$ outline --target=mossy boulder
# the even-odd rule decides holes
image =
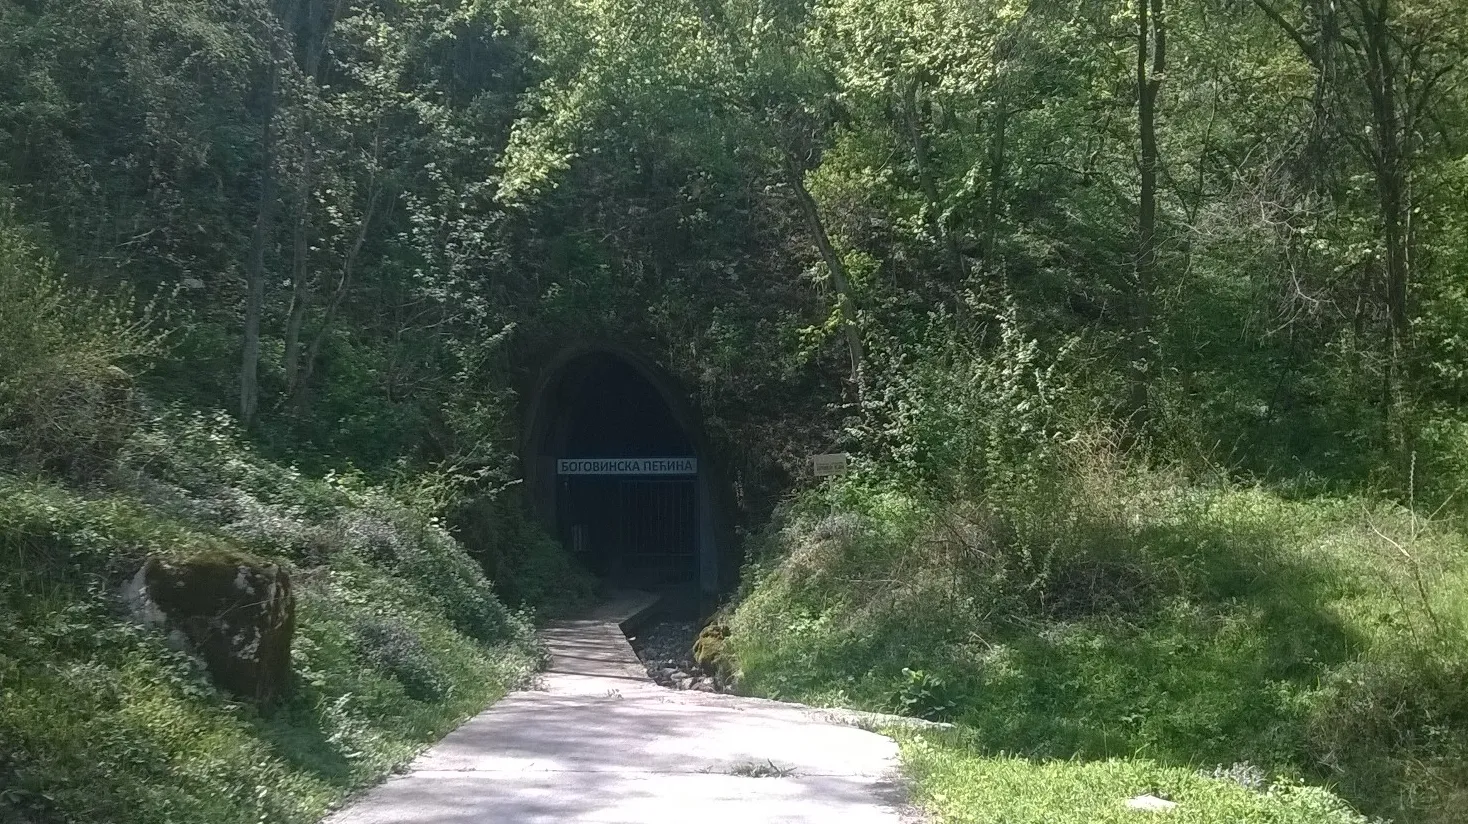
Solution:
[[[735,669],[727,648],[729,632],[727,625],[719,621],[712,621],[701,630],[695,640],[692,651],[694,662],[702,669],[718,678],[725,678]]]
[[[232,553],[207,553],[181,559],[150,558],[132,583],[129,599],[145,622],[164,626],[176,640],[181,635],[190,650],[202,658],[217,687],[267,707],[287,694],[290,683],[291,642],[295,626],[295,603],[288,574],[278,565]]]

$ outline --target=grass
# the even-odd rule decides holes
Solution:
[[[1039,760],[989,753],[960,733],[898,733],[904,764],[915,782],[916,799],[942,822],[972,824],[1124,824],[1148,815],[1127,808],[1127,800],[1147,793],[1178,804],[1165,813],[1165,821],[1181,824],[1366,824],[1366,820],[1325,790],[1295,783],[1256,788],[1226,777],[1215,778],[1197,771],[1143,759],[1116,758],[1092,761]]]
[[[747,762],[734,765],[728,770],[728,774],[741,777],[759,778],[780,777],[788,777],[795,774],[795,770],[791,768],[778,766],[771,759],[764,762]]]
[[[931,504],[856,478],[797,503],[759,545],[728,625],[742,690],[755,694],[955,721],[958,738],[911,737],[903,748],[928,804],[955,821],[1104,821],[1121,814],[1110,806],[1135,784],[1168,779],[1179,793],[1213,793],[1265,811],[1243,821],[1303,821],[1279,795],[1255,798],[1194,780],[1197,769],[1252,761],[1286,782],[1327,786],[1365,812],[1407,822],[1456,822],[1468,785],[1468,569],[1459,532],[1389,504],[1356,499],[1286,500],[1259,488],[1192,485],[1170,478],[1131,473],[1093,476],[1035,497],[1017,496],[964,504]],[[1024,793],[1034,812],[958,784],[1010,781],[1056,787]],[[1110,789],[1071,819],[1066,795],[1093,785]]]
[[[0,478],[0,822],[102,824],[316,822],[329,808],[412,759],[421,749],[528,678],[539,664],[540,652],[527,619],[504,607],[465,550],[431,519],[370,486],[314,480],[261,460],[225,438],[212,442],[230,455],[192,453],[202,433],[173,427],[168,448],[120,466],[136,471],[131,480],[84,493],[51,481]],[[133,622],[118,597],[122,584],[148,556],[185,555],[207,550],[244,552],[284,564],[291,574],[298,612],[293,651],[294,693],[269,715],[216,689],[197,662]]]
[[[0,824],[304,824],[411,759],[422,748],[529,677],[542,658],[527,611],[555,601],[566,607],[590,592],[590,580],[556,545],[501,503],[481,499],[473,530],[455,524],[481,554],[493,548],[497,566],[472,556],[444,525],[467,494],[455,473],[400,467],[389,486],[368,482],[337,454],[334,472],[317,478],[262,457],[223,413],[188,413],[158,406],[133,380],[163,351],[164,338],[127,295],[101,296],[69,285],[0,215],[0,542]],[[288,571],[297,603],[291,695],[268,713],[215,688],[199,663],[129,615],[121,591],[148,559],[204,556],[262,558]],[[498,588],[485,577],[486,565],[496,569]],[[482,453],[490,466],[509,456]]]

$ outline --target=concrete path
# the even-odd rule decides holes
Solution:
[[[763,700],[665,689],[652,684],[617,624],[641,603],[634,598],[604,607],[593,619],[557,623],[542,631],[553,658],[537,689],[514,693],[460,727],[414,762],[404,776],[395,776],[328,820],[327,824],[530,824],[557,822],[652,824],[659,822],[838,822],[842,824],[896,824],[914,819],[903,805],[895,744],[884,736],[832,722],[832,715],[805,707]],[[783,775],[756,778],[747,772],[771,765]]]

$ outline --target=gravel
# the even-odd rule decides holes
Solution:
[[[629,637],[629,641],[655,683],[668,688],[709,692],[727,692],[731,691],[714,674],[699,667],[692,659],[692,648],[698,634],[699,627],[695,622],[669,620],[648,625]]]

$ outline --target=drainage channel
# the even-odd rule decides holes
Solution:
[[[718,674],[702,668],[694,661],[692,652],[700,627],[699,622],[672,612],[660,611],[642,617],[638,620],[623,624],[623,631],[649,676],[658,685],[672,689],[716,693],[732,692],[730,686]]]

